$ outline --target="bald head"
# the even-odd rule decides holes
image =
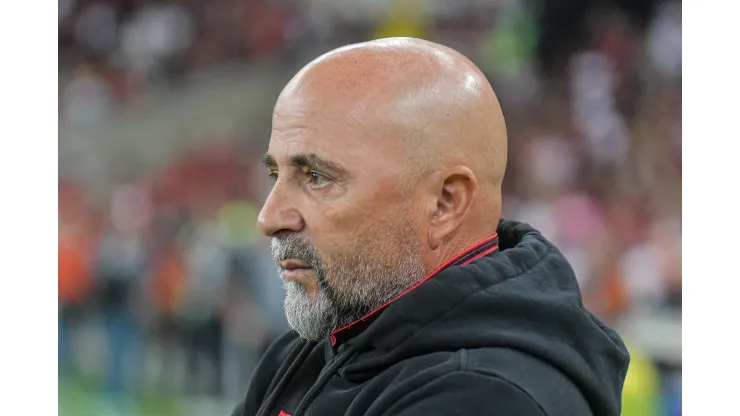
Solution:
[[[506,164],[506,132],[502,113],[492,88],[474,64],[453,49],[418,39],[391,38],[347,46],[323,55],[304,67],[288,84],[279,97],[274,110],[272,135],[265,162],[275,183],[257,221],[262,232],[273,238],[273,254],[283,274],[287,292],[286,311],[289,323],[304,337],[319,339],[327,330],[351,322],[406,290],[463,249],[495,234],[501,210],[501,184]],[[300,274],[285,270],[300,266]]]
[[[482,185],[489,184],[499,188],[506,166],[507,136],[503,115],[496,96],[486,78],[472,62],[455,50],[429,41],[411,38],[388,38],[346,46],[325,54],[305,66],[289,83],[280,95],[275,110],[277,117],[286,107],[311,106],[314,112],[342,113],[342,119],[336,121],[348,123],[359,129],[366,129],[379,133],[352,138],[356,140],[374,140],[391,154],[408,163],[409,170],[415,172],[427,172],[445,165],[462,164],[470,167]]]

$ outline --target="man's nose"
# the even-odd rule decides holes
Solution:
[[[265,235],[271,237],[278,233],[285,231],[296,232],[300,232],[304,226],[303,218],[295,205],[290,203],[290,201],[287,197],[276,185],[268,196],[258,216],[257,225],[260,231]]]

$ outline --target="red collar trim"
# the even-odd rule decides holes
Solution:
[[[416,288],[442,271],[450,267],[470,264],[474,261],[498,250],[498,234],[494,235],[475,244],[466,249],[447,261],[436,270],[404,292],[377,308],[373,310],[361,318],[332,332],[330,336],[331,346],[337,346],[338,338],[342,339],[347,338],[363,330],[377,317],[378,313],[400,298],[412,291]]]

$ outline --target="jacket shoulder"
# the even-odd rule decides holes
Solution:
[[[485,374],[507,381],[525,393],[541,406],[548,415],[557,415],[566,414],[576,416],[588,416],[592,415],[591,409],[585,396],[574,382],[554,366],[536,357],[517,350],[505,348],[483,348],[459,351],[460,365],[461,370]]]

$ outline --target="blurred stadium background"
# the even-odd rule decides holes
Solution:
[[[280,89],[298,68],[321,53],[348,43],[386,36],[412,36],[437,41],[462,51],[484,70],[499,95],[509,124],[510,162],[505,189],[504,216],[530,222],[561,246],[577,271],[587,307],[619,329],[631,347],[632,364],[624,392],[624,416],[681,415],[681,1],[510,0],[59,0],[59,410],[62,415],[228,415],[242,393],[264,343],[286,328],[282,308],[283,292],[264,237],[258,236],[253,223],[270,185],[258,162],[269,138],[271,110]]]

